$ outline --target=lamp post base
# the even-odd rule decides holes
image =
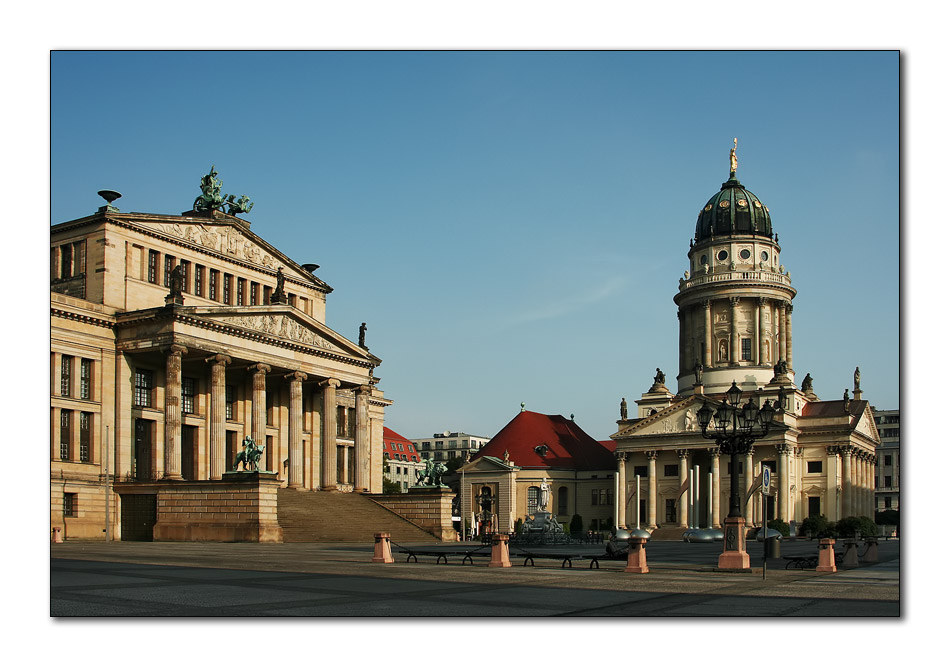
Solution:
[[[750,556],[746,550],[745,521],[743,517],[727,517],[724,522],[723,552],[719,555],[718,568],[731,570],[750,569]]]

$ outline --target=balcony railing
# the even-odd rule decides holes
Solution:
[[[768,271],[759,270],[757,271],[737,271],[717,272],[692,276],[688,279],[681,279],[680,290],[686,289],[705,284],[735,281],[747,281],[770,282],[785,286],[791,286],[791,281],[789,275]]]

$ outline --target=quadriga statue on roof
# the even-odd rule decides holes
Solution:
[[[224,207],[228,207],[227,214],[232,215],[249,212],[254,205],[245,194],[236,200],[236,195],[221,195],[222,182],[218,178],[214,165],[212,165],[210,172],[201,179],[200,185],[201,193],[194,202],[193,210],[197,212],[206,212],[216,210],[223,211]]]

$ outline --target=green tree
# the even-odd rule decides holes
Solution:
[[[447,473],[453,473],[457,471],[457,469],[463,465],[464,461],[461,457],[454,457],[445,462]]]
[[[783,537],[788,537],[790,534],[790,528],[787,523],[780,519],[773,519],[768,522],[767,526],[769,529],[776,530],[781,533]]]
[[[391,494],[402,493],[402,487],[400,483],[389,480],[385,475],[383,478],[383,494]]]
[[[575,513],[570,520],[570,533],[579,533],[583,531],[583,521],[581,516]]]
[[[801,527],[801,533],[810,537],[828,537],[833,536],[833,526],[823,514],[816,516],[811,516],[803,520]]]

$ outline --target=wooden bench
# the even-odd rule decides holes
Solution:
[[[594,555],[554,553],[535,553],[520,550],[515,556],[519,558],[524,558],[523,566],[535,565],[534,559],[546,559],[561,560],[561,568],[572,568],[572,561],[577,560],[590,559],[589,569],[599,569],[599,560],[600,556]]]
[[[490,552],[481,551],[482,547],[468,550],[419,550],[403,547],[398,549],[399,553],[407,554],[406,562],[418,562],[418,556],[435,556],[437,564],[448,563],[448,556],[462,556],[462,564],[473,564],[473,556],[490,557]]]

